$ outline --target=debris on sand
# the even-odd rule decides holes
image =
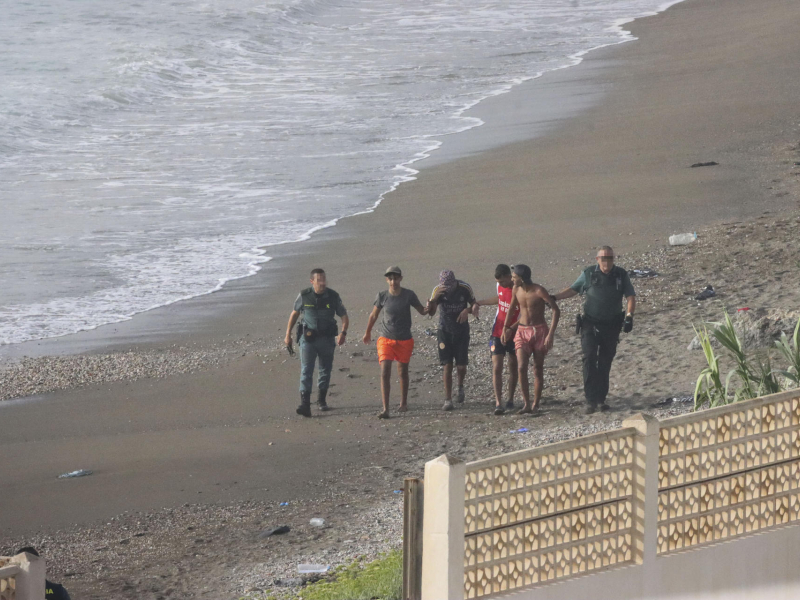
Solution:
[[[635,268],[628,271],[629,276],[632,278],[643,278],[641,279],[649,278],[658,277],[659,275],[655,270],[647,268],[637,269]]]
[[[94,471],[81,469],[82,470],[78,470],[62,474],[58,476],[58,479],[75,478],[87,476],[92,475]]]
[[[280,535],[288,533],[290,531],[290,527],[286,526],[279,526],[264,530],[259,534],[259,538],[267,538],[276,535]]]
[[[709,284],[704,290],[695,296],[695,300],[702,301],[716,296],[716,293],[712,285]]]

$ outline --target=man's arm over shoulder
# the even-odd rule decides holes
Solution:
[[[569,289],[571,289],[578,294],[582,294],[586,291],[587,281],[586,272],[582,271],[580,275],[576,280],[570,287]]]
[[[578,278],[570,287],[566,288],[552,297],[556,300],[562,300],[570,298],[585,292],[586,282],[585,271],[582,271],[580,276]]]
[[[441,286],[438,285],[433,288],[430,298],[428,302],[428,316],[434,316],[437,310],[439,301],[442,293]]]
[[[548,333],[545,341],[545,345],[548,350],[552,348],[554,340],[554,334],[559,323],[561,311],[556,302],[554,297],[550,295],[546,288],[542,286],[538,286],[537,291],[538,294],[552,310],[552,317]]]

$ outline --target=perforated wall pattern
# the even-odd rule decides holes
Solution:
[[[665,554],[746,534],[800,520],[800,396],[788,399],[784,393],[778,400],[768,397],[674,418],[661,423],[659,442],[659,510],[658,553]]]
[[[465,566],[464,589],[465,598],[479,598],[633,561],[633,512],[632,508],[635,429],[627,428],[530,450],[521,451],[467,464],[465,494]]]
[[[0,579],[0,600],[15,600],[16,596],[15,591],[15,586],[16,582],[15,578],[11,577],[10,578]],[[8,558],[0,557],[0,568],[6,566],[10,561]]]

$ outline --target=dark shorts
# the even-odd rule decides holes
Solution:
[[[468,332],[463,334],[455,334],[438,330],[438,349],[440,364],[444,365],[449,364],[454,361],[456,365],[467,365],[470,336]]]
[[[515,357],[515,344],[513,339],[508,343],[502,345],[501,338],[494,336],[490,336],[489,341],[489,346],[491,355],[496,356],[504,356],[508,353]]]

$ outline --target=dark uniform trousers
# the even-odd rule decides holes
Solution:
[[[581,330],[581,343],[583,358],[583,369],[584,391],[586,399],[590,405],[596,406],[604,403],[609,391],[609,379],[612,363],[615,356],[622,326],[622,320],[605,323],[590,320],[584,315]]]
[[[312,386],[314,366],[317,359],[319,364],[318,377],[318,390],[323,391],[328,390],[334,360],[336,345],[336,336],[319,336],[311,342],[301,338],[300,345],[301,371],[300,386],[300,393],[312,392]]]

